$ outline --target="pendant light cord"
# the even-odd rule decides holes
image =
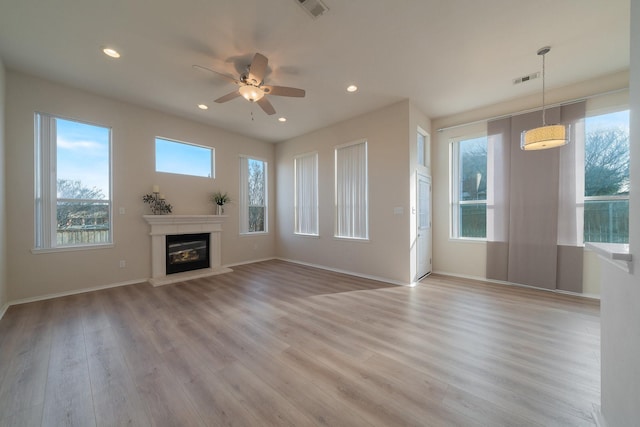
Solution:
[[[542,56],[542,109],[542,117],[543,127],[546,126],[545,113],[545,59],[546,53],[543,53]]]

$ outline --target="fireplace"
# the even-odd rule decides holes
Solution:
[[[166,235],[166,274],[173,274],[182,272],[210,268],[209,244],[210,246],[210,233],[202,233],[198,234]]]
[[[151,276],[148,281],[154,286],[163,285],[230,272],[233,271],[221,265],[221,243],[222,225],[227,216],[209,215],[144,215],[143,217],[151,228]],[[175,270],[172,273],[167,260],[168,255],[167,242],[175,236],[186,236],[190,241],[203,239],[193,239],[193,235],[208,236],[208,254],[204,256],[208,263],[196,266],[196,270]],[[201,244],[196,243],[175,250],[173,255],[174,263],[182,268],[197,257],[201,258],[202,252],[198,252]],[[171,243],[185,243],[177,241]]]

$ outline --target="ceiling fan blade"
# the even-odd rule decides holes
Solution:
[[[267,115],[272,115],[276,112],[274,108],[270,102],[268,101],[266,97],[263,97],[257,101],[256,102],[263,110]]]
[[[231,82],[239,85],[241,83],[240,82],[232,77],[214,70],[203,66],[197,65],[193,65],[192,67],[197,70],[209,72],[214,74],[227,80]]]
[[[237,90],[220,97],[213,102],[220,103],[222,103],[227,102],[240,96],[241,95],[239,91]]]
[[[304,97],[306,93],[305,90],[296,88],[280,86],[275,86],[265,85],[261,87],[264,92],[271,95],[293,97]]]
[[[261,84],[264,79],[267,67],[268,59],[263,55],[259,53],[256,53],[250,65],[249,70],[248,78],[254,81],[256,85]]]

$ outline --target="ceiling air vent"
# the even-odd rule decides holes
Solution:
[[[328,7],[323,3],[319,0],[296,0],[314,19],[328,11]]]
[[[513,84],[518,84],[526,82],[540,77],[540,72],[536,72],[531,74],[513,79]]]

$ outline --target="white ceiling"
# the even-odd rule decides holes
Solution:
[[[429,117],[437,118],[540,92],[541,79],[514,86],[511,79],[541,70],[541,61],[535,51],[548,44],[553,48],[547,56],[547,88],[559,87],[629,69],[629,0],[323,0],[330,10],[314,20],[293,0],[0,0],[0,56],[7,67],[167,112],[268,141],[281,141],[408,98]],[[270,58],[266,84],[300,87],[308,91],[305,98],[268,97],[278,113],[267,117],[258,106],[241,98],[219,105],[212,101],[235,88],[223,79],[192,69],[196,63],[236,77],[257,51]],[[105,45],[114,46],[123,54],[117,61],[102,55],[100,48]],[[352,95],[344,90],[349,83],[357,84],[360,90]],[[198,110],[198,103],[209,104],[209,111]],[[285,124],[276,120],[282,115],[289,119]]]

